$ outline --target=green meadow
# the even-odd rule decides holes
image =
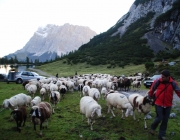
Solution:
[[[39,125],[37,125],[37,133],[34,131],[29,114],[30,110],[31,109],[27,108],[28,116],[25,126],[21,128],[22,130],[20,134],[16,129],[16,124],[14,120],[10,120],[10,116],[11,110],[0,108],[0,140],[11,140],[15,139],[22,140],[157,140],[158,128],[156,131],[156,135],[152,137],[149,133],[151,123],[155,115],[154,107],[152,107],[151,115],[152,119],[147,120],[148,129],[144,129],[144,121],[142,115],[139,122],[133,120],[132,115],[125,119],[121,119],[121,111],[116,108],[114,112],[117,117],[112,117],[111,113],[107,114],[107,110],[106,101],[101,98],[99,102],[102,108],[102,117],[96,119],[96,121],[93,125],[94,130],[90,130],[90,126],[87,125],[87,120],[84,116],[83,120],[79,110],[80,94],[76,91],[72,92],[68,91],[64,99],[61,99],[57,106],[55,110],[55,114],[52,114],[51,119],[50,117],[48,128],[44,128],[42,136],[38,135],[39,131]],[[55,76],[56,73],[59,73],[59,77],[64,76],[72,76],[77,71],[78,74],[95,73],[108,73],[112,75],[128,75],[132,74],[136,72],[142,72],[145,70],[144,65],[134,66],[127,66],[123,68],[117,67],[108,69],[103,66],[89,66],[84,64],[78,65],[68,65],[61,62],[53,62],[55,63],[40,66],[36,68],[41,70],[51,75]],[[172,112],[176,113],[177,118],[169,119],[169,123],[167,131],[167,138],[170,140],[179,140],[180,134],[180,105],[178,102],[175,108],[172,109]],[[9,98],[14,95],[19,93],[23,93],[27,94],[27,91],[23,89],[21,84],[10,83],[0,82],[0,103],[2,104],[4,100]],[[147,90],[142,84],[140,91]],[[40,96],[39,91],[38,91],[35,96]],[[48,97],[46,95],[45,101],[48,101]],[[138,117],[137,114],[136,112],[136,117]]]

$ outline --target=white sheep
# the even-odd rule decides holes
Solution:
[[[25,84],[28,85],[27,88],[28,93],[33,97],[34,97],[34,95],[37,91],[37,86],[32,84]]]
[[[50,91],[50,85],[48,84],[43,84],[42,83],[41,88],[45,88],[47,94],[49,95]]]
[[[73,82],[69,80],[69,81],[66,82],[66,86],[69,91],[74,91],[75,86],[74,82]]]
[[[46,89],[44,87],[40,89],[40,94],[42,98],[43,101],[45,98],[46,93],[47,95]]]
[[[132,82],[132,88],[135,90],[133,91],[138,91],[140,89],[141,85],[141,81],[138,81],[136,80]]]
[[[16,109],[21,106],[27,106],[30,102],[32,99],[27,95],[23,93],[21,93],[16,95],[15,95],[8,99],[5,99],[3,102],[2,107],[5,108],[9,108],[13,110],[14,109]]]
[[[56,107],[56,106],[60,101],[60,93],[57,91],[53,91],[50,93],[49,102],[51,102],[53,106],[52,105],[53,111],[54,114],[55,111],[54,110]]]
[[[126,96],[120,93],[110,93],[112,94],[108,94],[106,100],[108,108],[108,114],[111,110],[112,115],[115,117],[115,115],[112,108],[113,107],[121,109],[122,113],[122,117],[120,118],[124,118],[124,110],[126,110],[125,116],[128,117],[129,113],[131,116],[133,113],[133,108],[128,99]]]
[[[85,96],[81,98],[80,103],[80,112],[83,116],[84,114],[88,120],[88,125],[90,125],[91,130],[93,130],[93,126],[92,128],[93,123],[95,123],[95,117],[98,116],[96,117],[101,117],[101,109],[102,109],[100,105],[91,97],[87,96]]]
[[[83,96],[89,96],[89,92],[90,88],[88,85],[86,85],[83,87],[83,91],[82,89]]]
[[[96,88],[90,88],[89,91],[89,96],[93,98],[94,100],[98,101],[100,98],[100,93],[98,89]]]
[[[36,106],[41,102],[41,98],[38,96],[36,96],[31,102],[31,106]]]
[[[144,115],[144,126],[145,130],[147,128],[146,117],[146,116],[151,110],[153,100],[151,99],[147,96],[143,96],[137,93],[129,95],[129,98],[128,99],[131,104],[132,104],[134,112],[136,109],[139,114],[139,116],[140,118],[141,113],[145,114]],[[134,120],[136,120],[135,114],[135,112],[133,116]],[[138,119],[139,122],[139,118]]]
[[[56,84],[52,83],[50,83],[50,92],[53,91],[58,91],[58,86]]]
[[[102,87],[101,91],[102,99],[105,99],[108,93],[108,89],[107,91],[106,87]]]

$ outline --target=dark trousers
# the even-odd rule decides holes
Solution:
[[[166,133],[167,126],[169,117],[171,111],[171,107],[166,107],[166,108],[156,105],[155,104],[156,116],[156,117],[151,125],[151,129],[154,130],[158,127],[159,123],[162,123],[160,124],[159,133],[159,137],[164,137]]]

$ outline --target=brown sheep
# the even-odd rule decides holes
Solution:
[[[19,132],[20,134],[21,130],[21,126],[23,121],[23,127],[25,124],[27,116],[27,112],[25,107],[19,107],[18,109],[14,109],[11,113],[11,116],[12,114],[14,119],[15,119],[17,125],[17,129]]]
[[[43,122],[47,121],[45,122],[47,122],[47,126],[46,127],[48,126],[48,120],[52,114],[52,109],[51,105],[47,102],[43,102],[39,103],[37,106],[33,106],[30,112],[31,118],[32,116],[32,121],[34,125],[34,129],[36,132],[36,125],[39,124],[40,124],[40,135],[42,135],[42,126]]]

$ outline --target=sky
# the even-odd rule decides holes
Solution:
[[[0,0],[0,57],[7,55],[23,48],[36,31],[37,31],[38,27],[44,26],[48,24],[54,24],[60,26],[64,25],[66,22],[72,25],[87,26],[92,30],[99,34],[106,31],[111,27],[116,24],[119,19],[128,12],[131,6],[135,0]]]

